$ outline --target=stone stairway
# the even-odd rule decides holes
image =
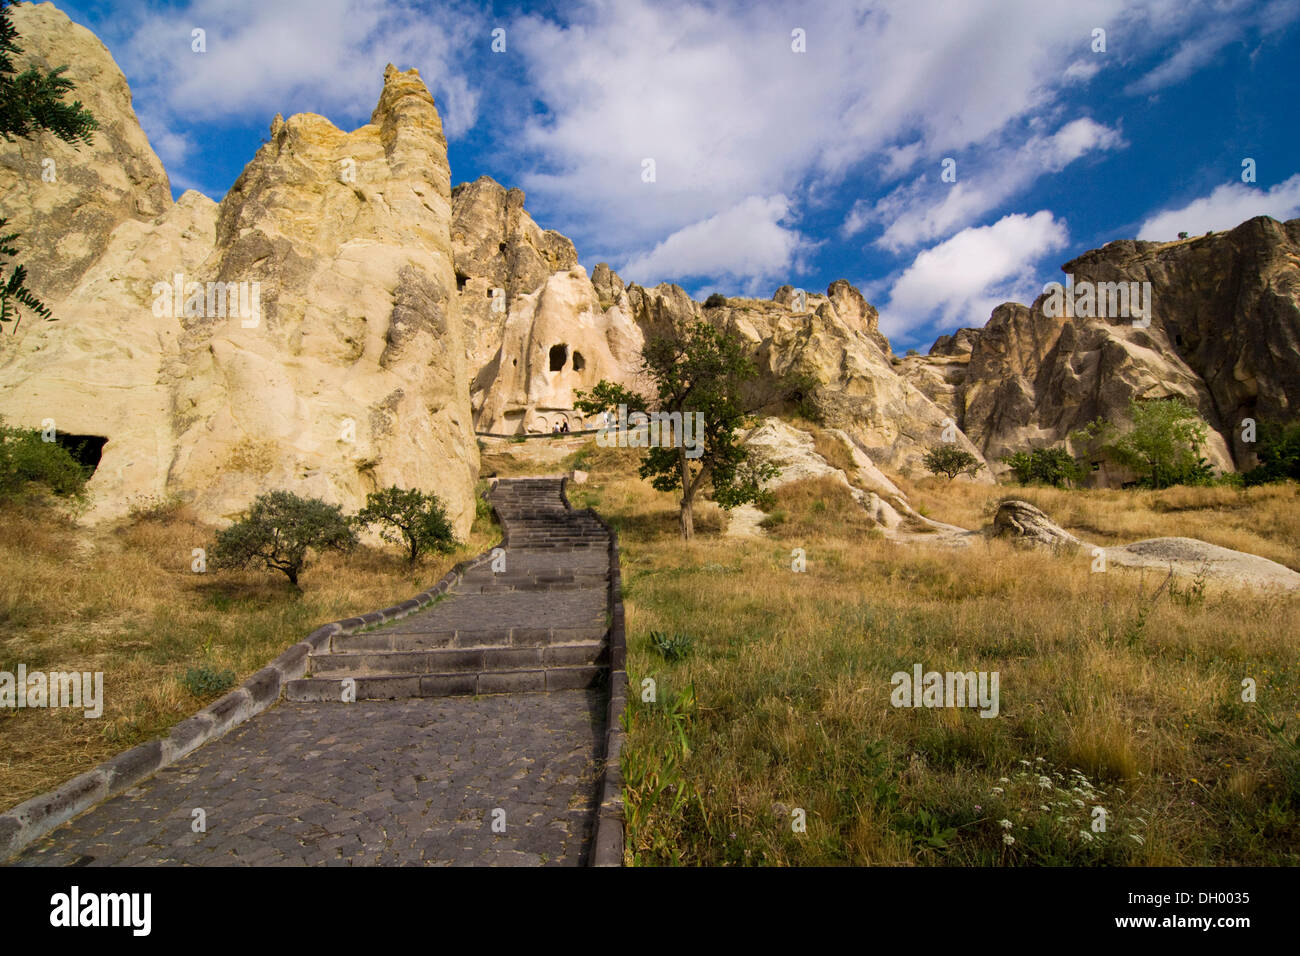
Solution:
[[[467,570],[442,601],[425,610],[366,632],[334,637],[309,657],[308,677],[286,683],[285,694],[288,700],[317,702],[344,701],[347,680],[353,681],[356,701],[583,689],[597,685],[608,677],[608,632],[609,534],[590,512],[569,510],[564,501],[561,478],[499,480],[489,496],[504,530],[503,552]]]

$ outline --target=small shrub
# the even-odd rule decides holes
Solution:
[[[1300,481],[1300,420],[1284,425],[1261,423],[1257,451],[1258,465],[1243,476],[1245,485],[1254,485],[1290,479]]]
[[[217,569],[241,569],[252,565],[280,571],[288,577],[291,584],[296,588],[309,551],[349,551],[359,542],[350,522],[342,513],[339,507],[314,498],[302,498],[290,492],[281,490],[259,496],[244,515],[229,527],[219,532],[212,550],[212,566]]]
[[[6,426],[0,417],[0,498],[15,498],[21,496],[33,485],[41,487],[57,496],[79,500],[84,497],[88,470],[60,443],[43,441],[40,430]]]
[[[820,424],[823,420],[823,414],[816,401],[817,391],[821,385],[815,375],[805,371],[791,370],[782,377],[778,385],[779,394],[782,401],[794,407],[798,414],[809,421]]]
[[[724,307],[728,302],[727,297],[719,293],[713,293],[704,301],[704,307],[708,309]]]
[[[206,665],[190,668],[181,680],[182,684],[189,693],[196,697],[203,698],[222,693],[229,689],[235,681],[235,673],[230,670],[216,670]]]
[[[922,464],[934,475],[944,474],[951,481],[960,474],[974,475],[983,466],[974,455],[959,447],[954,443],[943,443],[931,448],[922,458]]]
[[[1082,480],[1087,472],[1065,448],[1036,448],[1026,452],[1016,452],[1000,459],[1011,468],[1016,479],[1021,485],[1042,484],[1058,487],[1068,487]]]
[[[670,663],[680,661],[690,654],[693,648],[694,639],[688,634],[674,634],[670,636],[663,632],[652,631],[650,635],[650,646],[666,661]]]
[[[453,530],[447,518],[444,506],[437,496],[414,489],[402,489],[395,485],[369,494],[364,508],[357,514],[356,519],[360,525],[379,525],[381,537],[390,542],[403,545],[407,551],[409,563],[415,564],[422,554],[432,551],[449,554],[457,545]]]

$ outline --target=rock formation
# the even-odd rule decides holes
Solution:
[[[794,377],[810,377],[815,386],[810,399],[827,426],[845,430],[878,466],[923,475],[919,459],[931,446],[950,437],[982,461],[979,450],[956,429],[952,416],[894,370],[887,340],[878,332],[876,312],[850,284],[842,280],[832,283],[826,295],[806,294],[799,303],[789,286],[780,288],[772,300],[729,299],[725,305],[705,310],[676,285],[661,285],[649,290],[630,285],[627,293],[636,321],[648,334],[668,322],[701,318],[736,331],[754,347],[762,388],[773,401],[780,398],[783,383]],[[986,470],[974,480],[991,481]]]
[[[999,506],[989,533],[995,537],[1007,537],[1022,543],[1070,549],[1081,547],[1082,542],[1051,521],[1044,512],[1033,505],[1021,500],[1005,500]]]
[[[99,255],[110,233],[126,221],[150,222],[172,206],[168,176],[137,122],[127,81],[103,44],[90,31],[72,22],[50,3],[17,5],[9,9],[23,52],[13,64],[19,73],[33,65],[45,72],[68,64],[67,76],[76,83],[75,96],[99,122],[91,144],[69,145],[48,132],[0,145],[0,214],[8,218],[7,232],[19,232],[20,261],[28,268],[29,286],[44,295],[47,304],[68,294]]]
[[[22,235],[33,289],[56,310],[57,323],[29,320],[0,349],[0,408],[12,423],[36,427],[50,419],[65,435],[107,438],[92,484],[94,518],[122,514],[135,500],[177,495],[210,519],[230,517],[261,491],[280,486],[356,508],[370,489],[393,483],[439,492],[461,533],[469,526],[478,459],[473,431],[509,435],[593,424],[572,409],[576,391],[606,379],[644,389],[640,360],[644,340],[672,325],[701,320],[735,331],[753,347],[759,374],[749,399],[767,415],[797,411],[818,418],[854,460],[856,475],[845,475],[883,525],[920,521],[881,469],[920,475],[924,451],[949,439],[998,471],[997,457],[1032,445],[1053,444],[1096,417],[1123,420],[1130,399],[1180,395],[1196,406],[1213,430],[1207,456],[1223,469],[1251,464],[1240,421],[1289,419],[1300,405],[1300,223],[1257,218],[1225,234],[1171,243],[1115,242],[1065,264],[1075,283],[1150,282],[1153,306],[1149,327],[1135,326],[1129,317],[1059,318],[1048,315],[1048,298],[999,306],[985,326],[940,337],[927,356],[895,357],[870,303],[846,280],[834,281],[822,296],[782,286],[770,300],[733,298],[704,307],[677,285],[627,285],[603,262],[587,274],[571,241],[534,223],[520,193],[483,176],[453,189],[439,114],[418,73],[389,67],[371,122],[349,133],[312,113],[273,120],[270,137],[219,205],[192,191],[172,203],[166,174],[135,119],[126,82],[100,41],[45,3],[13,9],[29,60],[47,67],[67,63],[78,94],[101,123],[93,145],[78,152],[48,137],[0,146],[3,212]],[[811,438],[770,416],[750,438],[763,453],[809,464]],[[41,178],[51,158],[56,181]]]
[[[949,401],[962,429],[990,459],[1033,445],[1058,444],[1073,430],[1098,417],[1125,422],[1129,400],[1181,396],[1197,409],[1212,430],[1205,456],[1223,471],[1254,464],[1252,448],[1242,440],[1242,420],[1285,421],[1300,411],[1300,219],[1284,223],[1258,216],[1228,232],[1166,243],[1120,240],[1085,254],[1061,267],[1076,288],[1113,289],[1117,283],[1150,283],[1152,311],[1148,328],[1135,326],[1132,316],[1058,317],[1048,314],[1046,293],[1028,307],[1010,302],[996,308],[984,329],[964,329],[938,340],[925,360],[913,361],[904,374],[937,401]]]
[[[453,261],[450,175],[439,115],[419,73],[388,68],[372,122],[348,134],[312,113],[273,121],[271,135],[219,206],[192,191],[171,204],[160,166],[131,113],[128,92],[99,42],[51,8],[15,9],[24,43],[49,61],[67,62],[78,91],[97,89],[96,116],[110,133],[72,179],[96,194],[100,183],[125,183],[114,214],[85,221],[73,249],[90,248],[90,263],[81,268],[58,248],[59,269],[33,275],[33,288],[55,311],[58,322],[28,321],[0,352],[0,406],[11,423],[35,427],[50,418],[62,433],[108,438],[90,485],[96,517],[117,516],[142,499],[178,495],[208,518],[229,518],[263,490],[284,488],[357,508],[370,490],[393,483],[438,492],[459,534],[471,523],[478,462],[469,403],[469,378]],[[28,228],[38,244],[60,242],[50,223],[33,219]],[[23,168],[21,143],[3,149],[8,168]]]

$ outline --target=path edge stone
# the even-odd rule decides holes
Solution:
[[[173,726],[167,735],[133,747],[79,775],[0,814],[0,864],[52,830],[115,795],[134,786],[208,742],[219,737],[277,702],[288,682],[305,676],[310,651],[327,648],[334,637],[347,635],[368,626],[404,617],[438,600],[467,571],[491,559],[493,551],[505,546],[509,532],[499,514],[503,540],[480,554],[454,565],[436,584],[404,602],[377,611],[323,625],[292,646],[229,693]]]
[[[607,705],[604,762],[599,791],[599,802],[588,860],[588,866],[619,867],[624,865],[625,825],[621,756],[626,736],[623,721],[627,703],[626,635],[617,531],[595,509],[588,507],[586,511],[605,529],[609,537],[609,560],[608,609],[610,617],[609,640],[609,697]],[[561,480],[561,498],[567,510],[574,510],[567,497],[568,476]]]

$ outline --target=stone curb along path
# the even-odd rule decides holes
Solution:
[[[498,726],[504,719],[508,732],[525,733],[525,727],[509,728],[511,712],[547,698],[571,706],[564,693],[587,695],[607,689],[602,753],[596,753],[596,804],[586,862],[593,865],[622,866],[624,835],[620,761],[626,700],[626,640],[616,533],[591,508],[576,512],[565,497],[565,478],[495,480],[488,494],[503,528],[500,545],[455,567],[433,587],[398,605],[320,627],[231,692],[173,728],[167,736],[139,745],[79,776],[0,815],[0,860],[9,859],[74,817],[73,829],[106,810],[85,814],[106,801],[139,796],[146,785],[164,787],[153,776],[283,700],[283,707],[263,718],[280,728],[285,707],[336,715],[365,701],[476,695],[471,701],[509,701],[505,694],[560,690],[559,695],[517,697],[519,708],[494,704]],[[407,701],[390,713],[425,718],[416,701]],[[340,689],[350,677],[356,703],[344,703]],[[372,794],[364,806],[372,822],[379,811]],[[604,601],[591,602],[593,586],[603,585]],[[295,728],[297,738],[309,737],[317,725]],[[570,733],[578,721],[570,714],[561,719]],[[258,733],[258,722],[230,739]],[[591,627],[594,609],[605,618],[599,627]],[[452,766],[464,767],[463,754],[455,753]],[[440,845],[440,863],[449,851]]]

